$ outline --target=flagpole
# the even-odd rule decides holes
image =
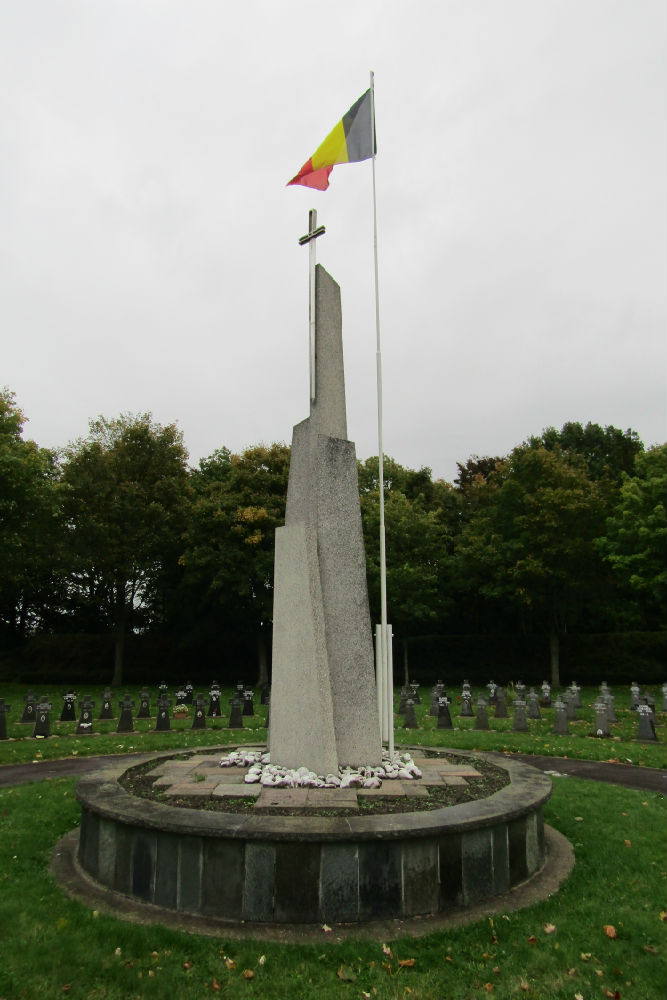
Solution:
[[[387,650],[392,637],[388,636],[387,617],[386,566],[384,480],[382,424],[382,365],[380,331],[378,260],[376,179],[374,75],[372,70],[370,76],[372,177],[373,201],[375,298],[376,330],[377,407],[378,411],[378,456],[379,460],[378,475],[380,510],[380,575],[382,662],[383,676],[386,687],[386,707],[388,750],[391,755],[394,751],[393,696],[393,679],[390,675],[391,658]]]

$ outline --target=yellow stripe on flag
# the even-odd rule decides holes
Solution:
[[[312,157],[313,170],[317,170],[323,167],[348,162],[348,153],[343,121],[341,120],[336,125],[314,153]]]

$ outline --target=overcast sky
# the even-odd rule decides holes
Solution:
[[[312,206],[328,231],[317,243],[318,259],[341,285],[349,431],[361,459],[377,453],[371,162],[337,166],[327,192],[285,186],[375,75],[380,299],[383,362],[385,452],[409,467],[430,466],[437,477],[453,480],[457,463],[474,454],[502,454],[544,427],[572,420],[635,429],[647,445],[665,440],[665,340],[667,309],[666,5],[663,0],[310,0],[242,0],[5,0],[0,8],[0,384],[10,387],[29,420],[25,433],[43,446],[57,447],[86,434],[90,417],[149,411],[159,423],[178,422],[193,464],[223,445],[237,451],[258,442],[291,441],[292,426],[308,413],[308,250],[297,246]]]

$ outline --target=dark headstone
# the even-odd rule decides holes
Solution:
[[[270,686],[266,683],[261,685],[260,691],[261,689],[260,704],[263,706],[269,704],[270,700]]]
[[[398,714],[404,714],[408,698],[410,693],[409,690],[406,686],[402,686],[400,693],[400,699],[398,709]]]
[[[244,689],[242,697],[243,701],[243,705],[242,712],[243,716],[254,716],[254,692],[250,689]]]
[[[243,728],[243,699],[235,695],[230,699],[229,703],[231,707],[230,717],[228,727],[234,729]]]
[[[429,711],[429,715],[433,717],[439,717],[439,698],[444,695],[446,695],[445,686],[442,680],[438,680],[431,690],[431,699]]]
[[[37,701],[36,697],[32,691],[28,691],[23,700],[25,704],[21,719],[18,721],[21,723],[29,723],[34,724],[35,720],[36,708]]]
[[[421,700],[419,694],[419,689],[420,685],[416,682],[411,682],[409,686],[410,686],[411,692],[410,696],[414,704],[421,704]]]
[[[146,719],[151,717],[150,710],[150,692],[145,688],[143,688],[139,696],[140,700],[139,710],[137,714],[137,719]]]
[[[477,700],[477,711],[474,728],[476,730],[489,730],[490,728],[488,718],[486,700],[480,695]]]
[[[653,718],[651,714],[649,705],[640,705],[637,708],[639,721],[638,740],[645,742],[656,742],[657,740]]]
[[[495,704],[496,698],[497,686],[492,680],[486,685],[489,691],[488,700],[488,704],[493,705]]]
[[[95,703],[86,695],[79,703],[79,710],[80,714],[76,731],[76,735],[86,735],[91,733],[93,729],[93,710]]]
[[[221,707],[220,703],[221,697],[221,690],[214,683],[209,690],[209,696],[208,717],[213,718],[221,717]]]
[[[76,692],[70,690],[63,695],[63,705],[60,718],[60,722],[69,722],[76,721],[75,705],[77,698]]]
[[[175,699],[176,703],[175,706],[174,711],[178,710],[180,706],[186,706],[190,703],[187,700],[188,695],[185,688],[179,688],[175,693]]]
[[[198,694],[194,699],[194,708],[192,729],[206,729],[206,705],[204,696],[202,694]]]
[[[107,687],[102,694],[101,709],[99,717],[100,720],[114,719],[112,701],[112,691]]]
[[[495,689],[495,718],[504,719],[509,717],[508,715],[505,690],[500,686]]]
[[[0,698],[0,740],[8,740],[7,729],[7,723],[6,716],[11,709],[11,705],[5,703],[4,699]]]
[[[527,695],[527,717],[530,719],[541,719],[541,716],[539,704],[539,697],[532,687]]]
[[[165,694],[160,694],[157,701],[156,731],[166,731],[170,730],[169,708],[172,704],[172,700],[167,698]]]
[[[193,704],[193,685],[188,682],[185,686],[185,690],[186,696],[184,700],[186,704],[190,705]]]
[[[123,699],[119,702],[120,710],[120,714],[116,732],[120,733],[127,732],[133,732],[133,720],[132,711],[136,703],[126,694]]]
[[[453,727],[451,716],[449,708],[450,701],[444,694],[438,698],[438,715],[437,728],[451,730]]]
[[[529,729],[526,717],[526,703],[524,700],[517,697],[514,703],[513,726],[513,731],[518,732],[527,732]]]
[[[158,691],[159,695],[163,695],[166,696],[168,692],[168,685],[165,681],[158,683]]]
[[[525,685],[521,682],[517,682],[515,686],[515,692],[517,700],[526,701],[526,689]]]
[[[50,720],[49,713],[52,708],[51,702],[44,696],[37,704],[35,708],[35,727],[33,733],[33,738],[47,738],[51,736],[50,727]]]
[[[554,734],[559,735],[568,735],[569,733],[568,717],[567,712],[567,705],[562,699],[558,698],[555,703],[556,716],[553,731]]]
[[[403,725],[406,728],[417,729],[418,725],[414,705],[415,703],[411,696],[406,701]]]

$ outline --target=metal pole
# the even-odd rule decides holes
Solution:
[[[316,295],[316,239],[311,239],[309,246],[309,349],[310,371],[310,402],[314,403],[316,396]],[[314,208],[309,213],[309,232],[314,233],[317,227],[317,212]]]
[[[382,655],[383,677],[387,678],[388,671],[387,624],[386,563],[385,530],[384,477],[382,427],[382,368],[380,330],[377,223],[375,154],[374,73],[370,72],[371,120],[372,181],[373,193],[374,255],[376,338],[377,399],[378,405],[378,457],[379,461],[378,478],[380,509],[380,582]],[[386,707],[387,718],[393,721],[393,692],[390,692],[390,700]]]
[[[375,649],[376,681],[377,703],[380,734],[380,740],[383,740],[383,705],[385,690],[382,672],[382,648],[381,625],[376,625],[376,630],[375,634],[376,640]]]

